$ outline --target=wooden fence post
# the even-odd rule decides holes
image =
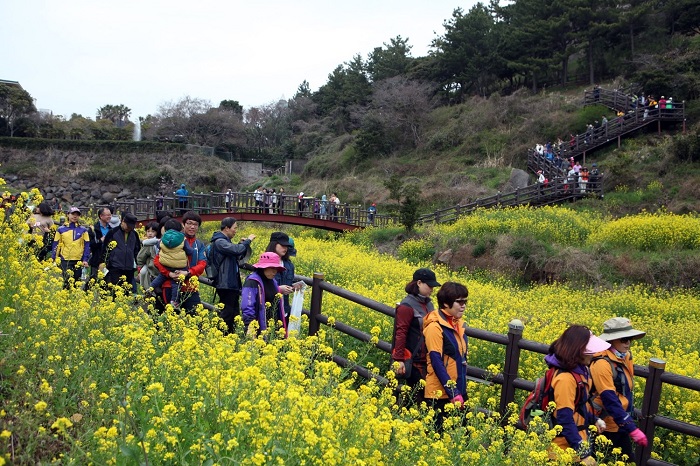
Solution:
[[[662,383],[661,376],[665,370],[666,362],[660,359],[655,358],[651,358],[649,362],[649,376],[647,379],[642,403],[641,416],[639,423],[639,428],[646,434],[648,441],[648,446],[644,447],[636,446],[635,461],[638,466],[645,466],[651,455],[655,428],[654,417],[658,412],[658,408],[660,403]]]
[[[524,326],[522,321],[515,319],[508,323],[508,343],[506,347],[505,360],[503,375],[504,378],[501,390],[500,407],[500,411],[501,415],[505,416],[508,404],[514,401],[515,389],[513,382],[517,377],[518,373],[520,354],[520,349],[518,344],[522,337]]]
[[[321,314],[322,302],[322,295],[323,291],[320,286],[320,282],[324,281],[325,275],[322,273],[313,272],[312,293],[310,307],[309,330],[309,336],[313,336],[318,332],[320,325],[317,317]]]

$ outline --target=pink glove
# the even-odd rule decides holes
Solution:
[[[638,428],[635,429],[635,430],[630,433],[630,436],[635,443],[640,446],[645,447],[648,445],[648,440],[645,434]]]
[[[458,402],[462,405],[464,405],[464,400],[461,394],[456,395],[458,396],[453,397],[450,401],[454,404],[458,403]]]

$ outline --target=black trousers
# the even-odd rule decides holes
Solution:
[[[128,295],[133,291],[134,281],[134,269],[126,270],[116,270],[109,269],[108,273],[105,277],[105,281],[107,284],[120,285],[129,285],[125,290],[125,294]]]
[[[634,457],[630,435],[622,432],[605,432],[602,434],[612,442],[613,448],[620,448],[622,454],[627,454],[629,458],[629,461],[633,461]]]
[[[74,279],[73,287],[78,283],[82,276],[82,262],[77,260],[61,260],[61,267],[64,283],[64,289],[67,289],[71,286],[69,282],[70,278]]]
[[[229,333],[233,332],[235,317],[240,315],[240,291],[228,289],[217,289],[216,291],[219,296],[220,302],[225,305],[221,311],[221,317],[227,325]]]

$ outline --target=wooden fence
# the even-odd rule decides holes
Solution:
[[[590,196],[599,197],[603,195],[603,176],[599,175],[594,180],[590,180],[585,186],[564,176],[555,177],[549,180],[547,185],[534,184],[508,192],[478,199],[468,203],[437,210],[430,214],[420,216],[417,223],[421,224],[453,222],[461,216],[470,213],[479,208],[502,207],[525,205],[538,206],[560,203],[566,200],[575,200]]]
[[[514,320],[509,323],[508,334],[500,334],[468,327],[465,333],[471,338],[491,342],[505,346],[505,359],[503,372],[495,375],[483,368],[468,366],[467,371],[469,378],[478,382],[501,385],[499,412],[504,415],[509,403],[515,402],[515,389],[530,391],[534,389],[534,381],[525,380],[518,377],[520,354],[523,349],[546,355],[549,345],[521,338],[525,326],[518,320]],[[634,365],[635,376],[646,379],[646,386],[640,409],[636,410],[639,417],[639,427],[649,439],[653,439],[656,427],[664,428],[678,433],[700,437],[700,426],[658,414],[663,384],[700,391],[700,379],[665,372],[665,362],[659,359],[652,358],[647,366]],[[321,324],[329,326],[329,317],[323,314],[323,294],[327,292],[389,317],[393,318],[395,314],[394,308],[327,282],[323,273],[314,273],[312,278],[297,275],[294,279],[301,280],[311,286],[310,309],[302,311],[309,316],[309,335],[315,335],[319,330]],[[387,379],[338,355],[334,355],[333,360],[342,367],[347,368],[366,378],[372,378],[383,384],[388,384]],[[641,466],[659,466],[672,464],[651,458],[653,441],[646,447],[637,447],[635,462]],[[335,319],[332,325],[333,329],[364,342],[371,342],[373,336]],[[391,342],[379,340],[374,346],[387,353],[391,352]]]

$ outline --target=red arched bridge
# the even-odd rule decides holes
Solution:
[[[266,196],[253,193],[213,193],[181,196],[175,195],[155,198],[115,200],[110,206],[114,212],[130,211],[136,215],[141,226],[156,220],[158,211],[168,212],[177,217],[190,210],[199,214],[203,221],[217,221],[227,217],[233,217],[240,221],[273,222],[299,225],[339,232],[363,228],[370,225],[385,226],[398,222],[394,217],[385,215],[373,215],[362,205],[336,204],[313,197],[302,197],[287,195]]]

